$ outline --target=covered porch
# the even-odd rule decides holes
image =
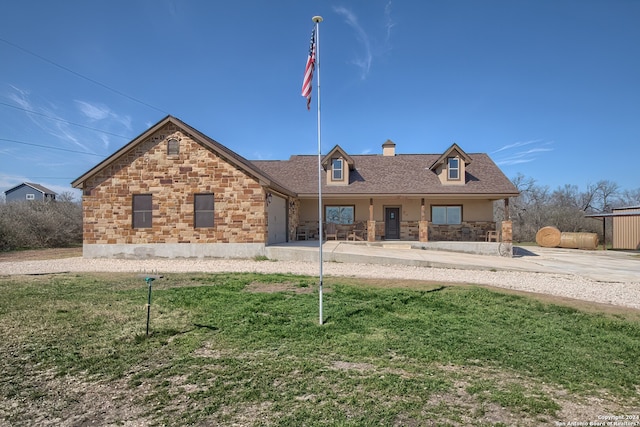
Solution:
[[[345,198],[329,197],[322,200],[323,212],[323,239],[329,240],[362,241],[373,242],[382,241],[445,242],[464,241],[468,242],[511,241],[511,221],[503,221],[497,225],[493,218],[493,205],[496,199],[490,198],[475,198],[459,199],[427,197],[411,197]],[[319,240],[318,212],[318,199],[300,199],[290,201],[290,240]],[[503,199],[507,205],[509,199]]]

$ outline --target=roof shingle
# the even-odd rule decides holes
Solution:
[[[443,185],[436,174],[428,168],[442,155],[438,154],[401,154],[393,156],[371,155],[354,155],[355,168],[350,174],[349,186],[326,186],[326,174],[322,172],[323,194],[388,194],[399,195],[441,194],[476,195],[485,194],[511,196],[515,196],[519,193],[512,183],[485,153],[468,154],[472,161],[466,168],[466,185]],[[317,157],[310,155],[294,155],[289,160],[271,161],[251,161],[254,165],[298,194],[317,194]]]

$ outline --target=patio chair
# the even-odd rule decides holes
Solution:
[[[359,241],[363,241],[366,233],[366,228],[364,223],[362,222],[358,222],[354,225],[356,226],[351,230],[347,236],[347,240]]]
[[[334,241],[338,239],[337,234],[337,225],[334,223],[327,223],[325,226],[325,239],[328,240],[333,237]]]
[[[489,242],[493,241],[498,242],[499,236],[498,237],[498,232],[494,230],[488,230],[486,234],[486,241]]]
[[[470,241],[472,240],[471,235],[471,231],[469,227],[462,227],[461,230],[461,240],[464,241]]]
[[[304,226],[298,226],[296,229],[296,240],[308,240],[309,236],[309,232],[308,227]]]

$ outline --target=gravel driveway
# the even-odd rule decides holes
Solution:
[[[324,275],[350,277],[402,279],[460,283],[470,283],[488,285],[501,288],[545,294],[587,301],[640,309],[640,281],[632,282],[605,282],[574,274],[544,273],[536,273],[517,271],[495,271],[443,268],[432,268],[397,265],[382,265],[326,262],[323,266]],[[84,259],[80,257],[53,260],[37,260],[0,262],[0,275],[40,274],[70,272],[125,272],[138,273],[147,272],[170,273],[193,272],[235,272],[288,273],[317,276],[319,272],[318,263],[293,261],[267,261],[212,259],[155,259],[139,260],[117,259]]]

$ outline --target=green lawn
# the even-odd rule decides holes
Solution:
[[[123,425],[135,421],[142,425],[280,425],[284,426],[477,425],[554,425],[569,421],[590,422],[608,414],[639,415],[640,399],[640,320],[637,312],[595,313],[483,288],[405,282],[401,283],[329,278],[324,296],[326,323],[318,326],[318,296],[314,278],[287,275],[221,274],[170,275],[153,283],[150,337],[145,336],[147,285],[138,275],[68,275],[0,277],[0,367],[0,425]]]

